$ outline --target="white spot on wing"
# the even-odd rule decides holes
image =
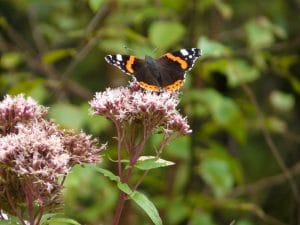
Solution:
[[[122,55],[121,54],[117,54],[116,57],[116,58],[118,61],[122,61]]]
[[[180,53],[185,56],[189,54],[187,50],[186,49],[182,49],[181,48]]]

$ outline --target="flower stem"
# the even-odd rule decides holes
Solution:
[[[123,210],[126,199],[126,193],[122,192],[121,192],[117,206],[117,207],[114,218],[113,225],[118,225],[120,220],[121,215]]]

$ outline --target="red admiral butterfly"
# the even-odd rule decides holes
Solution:
[[[104,58],[108,63],[113,65],[117,67],[127,74],[134,76],[141,87],[147,90],[154,91],[159,91],[162,89],[168,91],[174,91],[179,89],[183,85],[185,78],[185,73],[193,67],[194,63],[199,56],[201,56],[201,50],[196,48],[189,49],[183,49],[169,53],[167,53],[157,59],[151,57],[146,55],[145,60],[138,58],[134,56],[117,54],[118,55],[108,55]]]

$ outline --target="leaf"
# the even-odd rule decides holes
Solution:
[[[162,221],[156,208],[152,202],[143,194],[137,191],[134,191],[130,196],[131,199],[138,205],[143,209],[150,218],[155,225],[162,225]]]
[[[254,49],[258,49],[265,48],[270,46],[274,43],[275,39],[271,25],[270,21],[263,17],[256,20],[252,20],[247,23],[245,27],[247,37],[250,47]]]
[[[70,48],[66,49],[59,49],[53,50],[48,52],[42,56],[42,62],[46,64],[52,64],[64,58],[69,56],[73,56],[75,54],[75,50]]]
[[[99,172],[110,179],[111,180],[116,182],[120,182],[120,177],[115,175],[110,171],[106,169],[93,166],[92,167],[92,168]]]
[[[0,225],[21,225],[21,224],[20,220],[16,217],[9,215],[4,214],[3,212],[1,213],[5,215],[3,216],[8,219],[6,220],[2,220],[1,218],[0,222]]]
[[[226,19],[230,19],[232,17],[233,11],[232,7],[228,4],[224,3],[224,1],[214,1],[216,7],[222,16]]]
[[[230,172],[230,168],[227,162],[221,159],[215,158],[207,158],[209,159],[202,160],[200,167],[200,172],[204,180],[213,188],[214,192],[217,197],[221,197],[225,195],[232,187],[234,183],[234,179],[232,173]]]
[[[94,13],[98,11],[100,8],[105,2],[105,0],[89,0],[89,2],[88,0],[89,6]]]
[[[85,111],[84,113],[80,108],[70,104],[66,103],[56,103],[58,104],[54,104],[49,110],[49,113],[50,117],[54,118],[57,122],[66,127],[71,129],[80,130],[87,116]]]
[[[184,6],[185,8],[185,2],[186,4],[185,0],[175,0],[177,1],[171,0],[162,0],[162,4],[166,7],[171,8],[177,10],[181,10]]]
[[[113,173],[106,169],[101,168],[92,166],[94,169],[110,179],[111,180],[117,182],[117,185],[119,189],[125,193],[138,205],[143,209],[153,222],[156,225],[162,225],[162,222],[157,210],[153,203],[143,194],[137,191],[132,192],[132,191],[128,185],[124,183],[121,183],[120,180],[119,176],[114,175]]]
[[[10,69],[16,68],[21,63],[23,59],[22,60],[22,55],[18,52],[9,52],[7,53],[6,53],[1,56],[0,65],[4,68],[9,70]]]
[[[283,120],[277,117],[271,116],[267,118],[266,117],[265,122],[267,127],[270,131],[283,134],[283,133],[287,131],[287,126],[286,121]]]
[[[284,112],[291,111],[295,104],[295,99],[293,95],[278,91],[272,91],[271,95],[270,96],[270,100],[273,106],[277,109]]]
[[[210,150],[202,151],[201,156],[201,163],[199,167],[199,171],[204,180],[211,186],[214,192],[217,197],[223,197],[229,191],[230,191],[234,184],[235,183],[241,184],[243,181],[243,177],[242,168],[238,160],[233,157],[229,155],[224,147],[220,145],[213,144],[208,148]]]
[[[44,225],[81,225],[81,224],[74,220],[69,218],[51,218],[49,219],[43,223],[41,224]]]
[[[194,214],[191,219],[191,224],[211,225],[215,225],[214,221],[212,217],[212,214],[208,213],[204,211],[203,212],[199,212],[195,213]]]
[[[64,215],[60,213],[48,213],[43,215],[40,224],[43,225],[70,225],[68,224],[75,225],[79,225],[81,224],[72,219],[63,217]]]
[[[189,218],[189,213],[191,212],[190,207],[187,203],[186,205],[186,198],[185,198],[181,195],[177,195],[168,200],[167,209],[167,218],[168,224],[181,224],[188,216]]]
[[[220,57],[226,55],[227,55],[230,53],[230,49],[222,44],[216,41],[211,40],[204,36],[205,37],[201,37],[198,42],[198,45],[203,52],[203,57]]]
[[[138,160],[135,166],[137,168],[143,170],[148,170],[163,167],[170,166],[176,164],[173,162],[169,161],[159,158],[158,158],[154,156],[141,156]]]
[[[9,94],[14,95],[21,93],[27,94],[28,96],[31,91],[31,90],[38,86],[39,86],[43,85],[44,81],[43,79],[29,79],[22,82],[18,82],[18,84],[13,86],[9,91]]]
[[[169,22],[166,21],[162,22],[156,22],[152,23],[149,29],[149,38],[152,44],[160,48],[165,49],[169,48],[180,41],[183,36],[185,32],[185,28],[180,23],[176,22]]]
[[[248,64],[246,61],[237,59],[238,60],[234,60],[228,61],[228,63],[226,67],[226,75],[228,79],[228,82],[231,87],[235,87],[242,83],[249,82],[256,80],[259,76],[260,74],[257,68],[254,67]]]
[[[204,103],[207,108],[210,112],[214,121],[221,127],[226,129],[234,137],[240,142],[243,142],[245,139],[245,132],[246,132],[244,119],[238,106],[231,98],[223,96],[219,93],[213,89],[202,89],[204,90],[198,91],[199,95],[200,102]],[[234,124],[234,126],[231,125]]]

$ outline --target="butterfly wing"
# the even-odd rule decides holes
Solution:
[[[141,87],[147,90],[156,91],[160,90],[159,84],[146,65],[144,60],[136,57],[135,56],[116,54],[118,55],[108,55],[104,58],[108,63],[115,66],[121,70],[125,73],[129,75],[133,75],[134,76]]]
[[[134,56],[117,54],[115,55],[108,55],[104,58],[107,62],[108,63],[114,66],[115,66],[121,70],[125,73],[129,75],[133,75],[134,73],[133,64],[136,64],[135,67],[141,66],[141,64],[137,62],[142,60],[137,58]]]
[[[179,89],[183,85],[186,71],[190,71],[193,66],[197,58],[201,56],[201,50],[196,48],[189,49],[183,49],[169,53],[164,54],[164,55],[157,59],[157,63],[159,67],[160,71],[161,79],[164,90],[170,91],[174,91]]]

